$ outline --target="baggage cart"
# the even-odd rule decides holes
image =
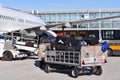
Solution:
[[[91,71],[96,75],[101,75],[102,73],[102,68],[101,66],[106,63],[107,63],[107,52],[102,52],[101,47],[101,45],[97,45],[93,46],[82,46],[80,50],[81,51],[66,51],[50,50],[46,50],[45,53],[45,57],[44,61],[45,65],[45,72],[49,73],[51,69],[56,68],[54,69],[59,69],[58,67],[62,66],[63,70],[64,69],[66,68],[71,69],[71,76],[75,78],[78,77],[80,72],[82,72],[81,70],[89,69]]]

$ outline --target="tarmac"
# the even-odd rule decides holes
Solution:
[[[119,80],[120,78],[120,63],[119,59],[120,61],[120,56],[115,56],[111,57],[108,57],[108,63],[102,66],[102,68],[103,72],[101,76],[97,76],[93,74],[89,73],[84,73],[79,75],[78,78],[74,78],[69,75],[71,70],[67,69],[69,70],[61,70],[51,71],[50,73],[46,73],[44,70],[39,68],[39,61],[36,57],[32,57],[28,59],[21,60],[7,61],[0,61],[0,80]]]

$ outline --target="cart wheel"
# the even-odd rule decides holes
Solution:
[[[93,70],[94,74],[100,76],[102,74],[102,70],[101,66],[97,66],[93,68]]]
[[[45,72],[48,73],[50,72],[50,67],[47,63],[45,66]]]
[[[73,68],[71,72],[72,77],[77,78],[79,74],[77,68]]]

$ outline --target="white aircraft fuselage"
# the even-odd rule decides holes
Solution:
[[[13,31],[26,29],[33,28],[38,26],[43,27],[41,26],[45,26],[45,24],[43,20],[42,20],[38,17],[34,15],[28,13],[22,12],[22,11],[9,8],[1,6],[0,9],[0,33],[5,32],[9,32]]]

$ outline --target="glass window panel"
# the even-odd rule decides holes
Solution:
[[[111,15],[114,16],[120,15],[120,12],[112,12]]]
[[[56,20],[60,20],[60,14],[56,14]]]
[[[90,23],[90,28],[99,28],[99,23],[97,22],[94,22]]]
[[[112,27],[115,28],[120,28],[120,21],[112,21]]]
[[[51,20],[55,20],[55,15],[53,14],[51,14]]]
[[[81,14],[79,13],[77,14],[76,15],[76,20],[80,20],[81,18]]]
[[[107,17],[111,16],[111,12],[102,12],[101,15],[103,17]]]
[[[61,14],[61,20],[66,20],[66,14]]]
[[[101,23],[101,28],[111,28],[113,26],[110,24],[113,24],[109,21],[105,21]]]
[[[69,20],[69,14],[66,14],[66,20]]]
[[[80,28],[88,28],[88,23],[83,23],[85,24],[81,24],[77,27]]]
[[[72,15],[71,13],[71,18],[72,20],[76,20],[76,14],[74,12]]]
[[[99,18],[99,13],[89,13],[89,18],[91,19],[95,18]]]
[[[42,18],[40,19],[46,20],[46,18],[44,14],[40,16]]]

